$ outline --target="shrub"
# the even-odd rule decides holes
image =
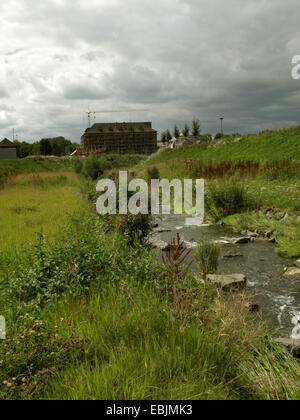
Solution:
[[[101,287],[102,274],[108,264],[107,255],[100,241],[96,223],[94,218],[89,218],[85,213],[77,218],[73,217],[72,222],[73,226],[68,228],[60,242],[52,246],[50,246],[45,237],[39,233],[39,241],[30,252],[29,257],[32,265],[24,267],[12,275],[10,279],[7,294],[8,299],[12,301],[33,302],[38,306],[44,306],[46,303],[56,301],[66,294],[70,294],[74,296],[83,294],[88,292],[92,284],[96,284]]]
[[[154,167],[148,168],[147,171],[148,182],[151,182],[152,179],[160,179],[160,174],[158,169],[155,165]]]
[[[143,242],[148,235],[151,231],[152,227],[152,218],[150,215],[138,214],[139,215],[127,214],[129,215],[120,216],[119,223],[119,228],[120,232],[124,235],[130,245],[134,244],[136,240]]]
[[[206,142],[210,142],[212,139],[212,135],[209,133],[205,133],[201,135],[201,140],[205,141]]]
[[[0,400],[34,399],[38,397],[49,381],[53,371],[63,368],[70,363],[70,359],[75,356],[80,357],[84,354],[83,345],[83,341],[75,337],[73,333],[67,338],[63,337],[57,326],[51,325],[37,318],[35,313],[20,315],[16,321],[10,323],[9,334],[11,338],[6,340],[0,347]]]
[[[201,273],[205,276],[208,274],[216,274],[218,266],[218,261],[220,254],[220,245],[210,242],[203,242],[199,243],[195,254],[195,258],[198,265]]]
[[[94,153],[91,153],[85,160],[83,166],[83,174],[86,176],[92,178],[90,179],[96,180],[99,176],[103,174],[103,170],[102,170],[100,161],[98,159]]]
[[[232,181],[231,183],[219,184],[215,183],[211,184],[207,193],[205,202],[206,208],[210,216],[216,221],[218,221],[227,216],[259,208],[260,201],[248,193],[243,185]]]
[[[219,139],[223,138],[224,134],[223,136],[223,133],[218,132],[215,136],[215,139]]]
[[[74,171],[78,174],[82,173],[83,165],[83,163],[82,158],[78,157],[74,157],[76,158],[73,158],[73,165]]]

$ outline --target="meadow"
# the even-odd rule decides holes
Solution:
[[[273,342],[271,334],[262,321],[249,312],[249,301],[245,294],[227,295],[210,286],[203,284],[198,277],[183,269],[175,270],[159,262],[156,253],[144,240],[144,235],[150,230],[151,220],[147,217],[99,217],[95,211],[95,181],[70,172],[70,165],[60,171],[27,171],[8,177],[0,193],[0,219],[6,234],[1,237],[0,299],[1,313],[7,320],[7,340],[0,342],[0,400],[33,399],[89,400],[102,399],[247,399],[299,399],[299,365],[281,345]],[[115,159],[106,170],[110,173],[125,165],[127,161]]]
[[[84,201],[78,192],[79,182],[74,173],[68,172],[53,172],[49,173],[41,172],[42,173],[17,175],[8,181],[4,189],[0,190],[0,253],[8,255],[18,255],[24,252],[30,245],[36,243],[37,233],[42,231],[51,241],[59,236],[60,230],[71,213],[77,209],[84,206]]]

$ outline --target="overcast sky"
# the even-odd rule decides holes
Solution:
[[[85,110],[100,110],[140,108],[151,111],[136,113],[97,114],[97,122],[134,120],[153,122],[153,127],[159,131],[172,128],[175,122],[180,126],[197,116],[201,120],[203,133],[219,131],[219,116],[225,117],[224,128],[227,132],[252,132],[270,128],[300,124],[300,80],[292,80],[292,56],[300,54],[300,0],[161,0],[0,0],[0,138],[11,138],[13,126],[21,139],[32,142],[43,137],[62,135],[78,142],[87,124]]]

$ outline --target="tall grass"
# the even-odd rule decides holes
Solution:
[[[290,160],[278,161],[263,163],[248,160],[246,161],[239,160],[233,161],[231,160],[218,162],[214,160],[201,160],[191,159],[184,162],[187,171],[190,176],[194,178],[198,178],[213,179],[236,176],[243,177],[249,176],[254,177],[261,176],[271,180],[288,180],[299,179],[300,175],[300,165],[298,162],[294,162]]]
[[[259,208],[260,204],[260,200],[258,197],[251,194],[247,191],[244,185],[234,181],[223,183],[219,183],[215,182],[209,185],[209,188],[206,194],[206,198],[205,203],[207,211],[214,221],[218,221],[227,216]]]
[[[55,172],[48,174],[34,174],[30,175],[26,174],[20,175],[9,180],[4,189],[0,190],[0,252],[9,254],[13,256],[20,253],[26,249],[30,243],[36,242],[36,233],[42,230],[51,240],[58,236],[61,228],[66,221],[69,214],[74,212],[75,209],[83,208],[87,206],[79,191],[78,181],[72,174]]]
[[[210,242],[199,242],[195,255],[195,258],[200,270],[204,277],[208,274],[216,274],[218,267],[218,262],[220,255],[220,245]]]
[[[103,296],[94,296],[87,301],[74,301],[56,306],[53,318],[59,327],[58,334],[70,335],[72,331],[78,340],[86,343],[86,351],[83,358],[72,362],[71,366],[56,374],[46,389],[46,396],[50,399],[92,400],[97,399],[139,399],[278,399],[293,398],[296,387],[296,379],[295,364],[288,354],[279,346],[272,344],[263,327],[248,319],[247,300],[239,296],[228,301],[222,297],[212,301],[199,301],[198,306],[195,302],[203,295],[199,292],[195,299],[193,310],[206,305],[211,306],[205,318],[189,323],[174,319],[168,302],[163,300],[149,288],[143,290],[126,284],[121,290],[110,286]],[[64,319],[64,323],[59,323],[58,319]]]

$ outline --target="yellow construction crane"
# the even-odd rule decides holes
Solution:
[[[132,112],[144,112],[151,111],[148,109],[132,109],[128,110],[111,110],[93,111],[86,111],[86,113],[88,116],[88,126],[90,129],[91,125],[91,115],[94,114],[94,115],[100,113],[115,113]]]

